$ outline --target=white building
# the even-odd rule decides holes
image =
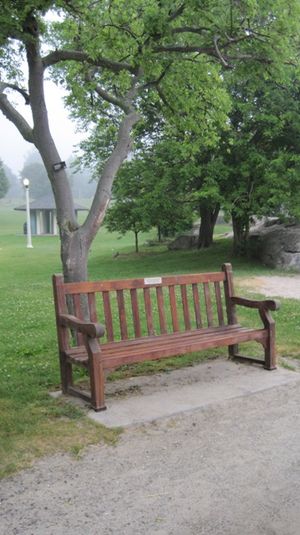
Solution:
[[[56,208],[53,195],[49,194],[35,200],[30,203],[30,209],[31,231],[32,235],[58,235],[58,229],[56,215]],[[78,211],[88,210],[86,208],[75,203],[75,207],[76,217]],[[26,212],[26,205],[21,205],[23,206],[16,207],[15,210],[22,211]],[[24,233],[26,233],[26,223],[24,223]]]

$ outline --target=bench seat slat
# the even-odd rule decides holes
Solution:
[[[198,330],[187,332],[156,336],[144,337],[138,340],[134,339],[120,342],[105,343],[101,345],[102,359],[104,368],[110,368],[131,362],[137,362],[143,360],[179,355],[212,347],[218,347],[231,344],[234,339],[240,342],[255,340],[261,342],[265,340],[267,335],[265,329],[251,329],[242,327],[236,325],[223,328],[211,328]],[[67,355],[70,360],[82,365],[87,365],[87,355],[84,346],[68,350]]]

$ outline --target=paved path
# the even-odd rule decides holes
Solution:
[[[0,490],[1,510],[0,535],[7,535],[207,535],[300,535],[300,374],[284,371],[293,379],[254,393],[249,390],[225,401],[213,400],[197,409],[150,423],[127,427],[116,447],[100,446],[90,447],[80,460],[76,460],[66,455],[59,455],[41,460],[32,468],[2,482]],[[272,373],[260,369],[260,374],[271,377]],[[136,402],[140,404],[142,396],[136,395]],[[213,391],[217,383],[212,381],[210,386]],[[244,366],[244,374],[252,368]]]
[[[88,414],[92,419],[109,427],[127,427],[131,425],[141,424],[164,418],[192,412],[216,403],[221,403],[226,400],[242,397],[295,381],[299,376],[281,367],[271,372],[265,370],[260,366],[251,366],[221,359],[219,360],[205,362],[197,366],[180,369],[168,374],[164,373],[151,376],[133,378],[109,384],[107,400],[107,410],[97,413],[91,409]]]

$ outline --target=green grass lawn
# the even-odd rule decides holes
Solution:
[[[0,476],[8,475],[29,464],[35,457],[60,450],[65,450],[77,454],[84,445],[104,441],[114,443],[118,434],[88,420],[82,411],[71,404],[50,398],[48,392],[59,388],[60,383],[51,281],[51,275],[61,271],[59,252],[59,240],[55,237],[33,237],[33,249],[26,249],[26,239],[22,234],[25,213],[12,211],[14,204],[0,201],[0,273],[1,309],[0,370]],[[138,255],[134,253],[134,238],[130,234],[120,239],[117,234],[109,234],[103,229],[93,243],[89,261],[89,279],[124,278],[214,270],[219,270],[222,263],[231,261],[240,286],[244,277],[275,273],[251,261],[231,258],[231,240],[218,239],[211,250],[199,251],[169,252],[165,246],[143,247]],[[282,300],[282,308],[276,315],[279,355],[300,358],[300,311],[299,302],[295,300]],[[184,364],[192,364],[196,359],[208,357],[204,354],[190,356],[131,367],[114,374],[111,378],[126,374],[149,373]],[[151,233],[140,237],[140,244],[156,236]],[[248,321],[251,311],[240,317]],[[228,231],[222,227],[220,234]],[[209,356],[218,354],[210,351]]]

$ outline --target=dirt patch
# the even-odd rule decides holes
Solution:
[[[258,292],[268,297],[282,297],[287,298],[300,299],[300,275],[294,275],[292,276],[265,276],[253,277],[246,279],[238,279],[241,281],[241,285],[250,289],[254,292]]]

